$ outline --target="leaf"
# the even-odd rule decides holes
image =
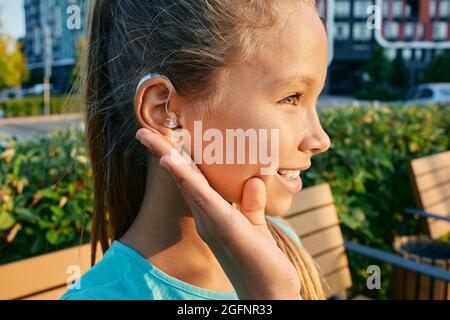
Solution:
[[[16,221],[13,216],[9,213],[5,211],[2,211],[0,214],[0,230],[7,230],[11,228],[15,223]]]
[[[51,206],[50,209],[55,215],[59,217],[63,217],[65,214],[64,210],[58,206]]]
[[[43,189],[39,191],[39,192],[43,199],[44,198],[50,199],[57,200],[59,201],[60,197],[60,195],[56,192],[49,189]]]
[[[53,245],[57,245],[59,241],[59,232],[55,230],[51,229],[46,232],[46,238],[49,243]]]
[[[36,217],[33,212],[29,209],[23,208],[16,208],[14,211],[17,216],[30,222],[34,222],[36,221]]]

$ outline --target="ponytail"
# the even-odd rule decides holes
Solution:
[[[130,153],[121,148],[121,144],[116,138],[118,128],[116,124],[121,121],[115,107],[116,102],[111,93],[112,87],[108,67],[108,57],[110,38],[113,26],[113,18],[116,5],[116,1],[110,0],[96,0],[91,2],[88,20],[89,31],[88,38],[88,50],[85,75],[86,131],[89,153],[92,165],[94,184],[94,200],[91,233],[91,266],[95,265],[97,244],[99,240],[103,253],[109,248],[111,239],[117,239],[128,229],[139,211],[139,207],[143,197],[146,182],[145,167],[139,166],[129,159]]]
[[[301,283],[301,288],[300,293],[303,299],[308,300],[322,300],[326,298],[322,287],[321,278],[318,271],[318,266],[310,255],[303,246],[299,245],[289,236],[269,219],[266,219],[270,231],[278,246],[289,259],[296,269],[299,275]],[[284,223],[288,224],[284,219]]]

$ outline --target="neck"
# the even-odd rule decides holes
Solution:
[[[155,266],[170,275],[186,282],[203,287],[208,287],[212,290],[219,288],[226,288],[228,292],[233,290],[220,265],[209,247],[201,238],[197,232],[194,219],[188,206],[182,196],[180,191],[168,173],[161,166],[152,164],[148,176],[146,189],[141,208],[134,222],[120,240],[136,250],[146,259]]]

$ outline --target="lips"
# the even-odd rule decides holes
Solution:
[[[293,169],[295,170],[289,169],[279,169],[276,176],[278,177],[281,183],[285,188],[288,191],[293,194],[300,192],[300,191],[302,187],[302,181],[300,176],[301,170]]]

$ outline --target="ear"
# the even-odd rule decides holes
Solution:
[[[175,89],[169,81],[161,77],[147,79],[138,89],[135,96],[134,106],[137,119],[141,127],[156,130],[165,136],[170,136],[173,129],[168,128],[164,125],[167,115],[165,108],[166,101],[167,103],[167,109],[177,114],[176,99],[178,95]],[[169,92],[171,96],[169,98]]]

